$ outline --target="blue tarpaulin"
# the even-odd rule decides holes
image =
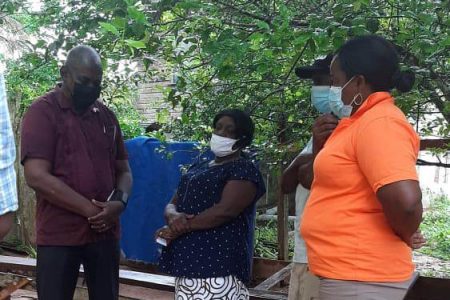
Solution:
[[[164,225],[163,210],[175,192],[181,175],[180,166],[192,164],[198,158],[199,152],[195,143],[189,142],[162,143],[158,140],[146,137],[140,137],[126,141],[126,146],[129,156],[129,161],[133,176],[133,190],[127,208],[121,217],[122,234],[121,241],[121,247],[127,259],[143,261],[153,263],[158,260],[160,247],[154,240],[154,232]]]

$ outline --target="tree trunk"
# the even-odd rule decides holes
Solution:
[[[15,165],[17,176],[17,184],[19,204],[19,209],[16,215],[17,221],[17,227],[12,231],[16,233],[18,239],[25,245],[35,245],[36,238],[35,233],[35,220],[36,200],[34,192],[26,183],[24,175],[24,170],[20,163],[20,132],[22,117],[21,97],[17,97],[16,99],[10,99],[9,104],[11,119],[16,142],[17,157]]]

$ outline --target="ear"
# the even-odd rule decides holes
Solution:
[[[61,78],[64,80],[62,81],[66,81],[68,76],[69,76],[69,74],[68,70],[66,66],[63,66],[60,68],[60,72]]]
[[[359,75],[357,79],[357,91],[362,94],[364,99],[374,92],[371,85],[363,75]]]
[[[355,80],[356,82],[357,90],[359,91],[363,90],[367,83],[367,82],[364,76],[362,75],[358,75]]]

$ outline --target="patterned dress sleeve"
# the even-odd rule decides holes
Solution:
[[[264,195],[266,191],[264,182],[261,173],[258,169],[256,165],[251,161],[242,159],[237,161],[230,165],[227,176],[227,181],[236,180],[240,180],[253,182],[256,185],[257,191],[256,199],[258,199]]]

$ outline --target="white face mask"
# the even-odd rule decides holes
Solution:
[[[210,142],[210,147],[212,152],[218,157],[224,157],[232,154],[239,150],[240,149],[232,149],[233,146],[238,140],[220,136],[213,133]]]
[[[341,87],[331,86],[329,94],[329,103],[331,110],[335,116],[340,119],[350,117],[353,110],[353,103],[360,105],[362,102],[362,95],[359,93],[355,95],[350,104],[345,105],[342,99],[342,92],[345,87],[352,81],[354,77],[352,77],[348,82]],[[356,103],[356,99],[361,96],[361,101],[358,103]]]

